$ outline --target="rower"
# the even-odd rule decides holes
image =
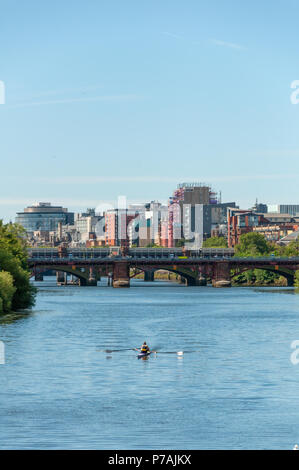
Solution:
[[[144,342],[140,349],[142,353],[146,353],[150,351],[150,350],[145,340]]]

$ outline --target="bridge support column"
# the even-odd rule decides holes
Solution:
[[[197,280],[197,285],[200,286],[206,286],[207,284],[207,280],[205,276],[200,272],[199,273]]]
[[[212,282],[212,286],[215,287],[220,288],[227,287],[231,287],[230,267],[229,263],[223,262],[218,262],[214,267],[213,271]]]
[[[90,267],[89,272],[89,277],[87,283],[88,286],[97,286],[97,281],[95,275],[94,268],[92,267]]]
[[[67,283],[67,273],[61,272],[62,271],[57,271],[56,274],[56,281],[58,285],[66,285]]]
[[[153,282],[154,280],[154,271],[145,271],[144,274],[144,281],[147,282]]]
[[[43,278],[43,273],[36,273],[35,276],[35,281],[41,281],[45,280]]]
[[[127,261],[118,261],[114,263],[113,272],[113,279],[112,283],[113,287],[117,288],[130,287],[129,265]]]

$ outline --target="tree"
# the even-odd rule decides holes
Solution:
[[[244,234],[240,236],[239,243],[235,248],[235,257],[251,257],[268,256],[274,252],[274,248],[273,244],[267,241],[264,236],[256,232],[249,232],[251,233]],[[240,284],[267,284],[274,283],[277,276],[273,273],[267,271],[265,270],[255,269],[253,270],[249,270],[235,277],[235,283]]]
[[[23,228],[16,224],[4,224],[0,220],[0,273],[5,273],[1,275],[2,282],[2,291],[8,289],[9,295],[0,294],[2,301],[2,309],[6,311],[8,307],[14,310],[31,307],[34,303],[36,290],[30,283],[30,274],[27,261],[28,254],[27,253],[25,233]],[[9,282],[12,277],[14,291],[13,293]],[[11,299],[8,297],[12,294]],[[7,274],[11,276],[10,278]]]
[[[249,232],[251,233],[244,234],[240,236],[239,243],[235,248],[235,256],[243,257],[250,256],[266,256],[270,254],[271,250],[270,245],[264,237],[264,236],[258,233],[254,232]]]
[[[296,240],[289,243],[287,246],[283,247],[283,255],[286,256],[299,256],[299,241]]]
[[[7,312],[11,311],[13,297],[15,293],[16,289],[14,286],[14,281],[13,277],[9,272],[1,271],[0,272],[0,313]]]
[[[203,243],[203,248],[227,248],[227,240],[223,237],[213,237],[206,239]]]
[[[151,244],[148,244],[144,247],[147,248],[163,248],[163,247],[154,243],[149,243]]]

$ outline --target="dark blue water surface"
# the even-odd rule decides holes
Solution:
[[[98,287],[56,287],[52,277],[39,285],[36,307],[23,315],[11,315],[0,318],[0,339],[5,342],[6,363],[0,366],[0,449],[7,449],[216,449],[291,449],[299,440],[299,367],[290,362],[291,342],[299,338],[299,297],[292,289],[248,288],[214,289],[210,287],[187,287],[166,282],[145,283],[136,279],[129,290],[108,288],[104,280]],[[105,349],[139,347],[144,340],[162,352],[146,360],[138,360],[134,351],[106,353]],[[184,351],[184,356],[163,353]]]

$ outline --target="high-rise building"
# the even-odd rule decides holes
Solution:
[[[138,246],[143,247],[150,245],[161,245],[161,223],[165,218],[168,214],[168,208],[157,201],[152,201],[149,203],[144,205],[143,210],[139,210],[133,225],[137,225],[135,226],[138,227],[138,237],[135,237],[135,242]]]
[[[44,231],[42,232],[56,231],[60,222],[64,225],[68,224],[72,225],[74,222],[74,212],[68,212],[68,209],[64,208],[61,206],[53,206],[48,202],[39,202],[38,204],[30,206],[25,208],[23,212],[18,212],[15,221],[24,227],[27,233],[32,233],[36,231]]]
[[[115,246],[128,247],[129,245],[128,226],[132,220],[136,217],[138,213],[129,209],[113,209],[105,212],[105,239],[106,245]]]
[[[169,199],[168,212],[168,247],[174,247],[180,239],[184,239],[185,243],[188,241],[196,248],[200,248],[205,239],[211,237],[212,232],[216,230],[220,233],[227,222],[227,207],[235,207],[235,202],[225,203],[221,203],[216,193],[212,191],[211,187],[200,183],[181,183],[174,192],[172,197]]]

